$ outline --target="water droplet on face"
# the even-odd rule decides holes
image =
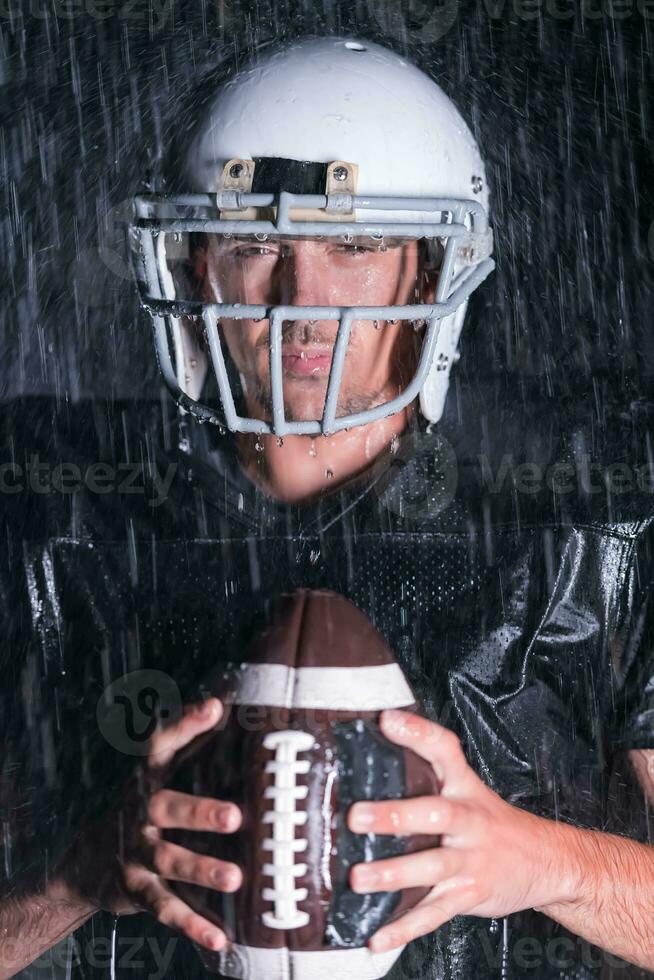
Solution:
[[[283,447],[284,443],[283,437],[279,436],[278,438],[277,436],[276,445],[279,447]]]
[[[327,479],[329,479],[333,478],[334,474],[333,470],[331,468],[327,468],[325,472],[325,475]]]
[[[254,447],[256,452],[260,453],[263,452],[264,447],[262,442],[261,441],[259,436],[257,436]]]
[[[375,330],[379,330],[380,328],[380,323],[378,320],[374,320],[373,323],[374,328]]]
[[[317,455],[317,451],[314,440],[312,440],[311,443],[309,451],[309,455],[312,457],[316,457]]]

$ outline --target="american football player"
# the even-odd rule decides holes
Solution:
[[[443,788],[438,796],[354,805],[348,823],[355,834],[441,834],[441,846],[426,853],[358,864],[350,872],[353,892],[372,893],[428,885],[427,899],[368,938],[367,977],[531,976],[592,978],[614,962],[634,971],[654,969],[654,852],[647,842],[648,805],[654,798],[654,668],[649,604],[650,514],[636,498],[616,503],[579,490],[564,498],[549,485],[516,499],[516,487],[490,492],[479,463],[539,432],[539,414],[512,396],[487,405],[482,383],[449,388],[469,298],[492,272],[491,196],[480,151],[460,113],[437,84],[402,57],[367,41],[332,37],[272,47],[204,93],[183,159],[168,156],[135,201],[131,234],[141,298],[149,315],[168,402],[81,405],[43,433],[21,431],[19,405],[3,423],[20,448],[13,463],[34,452],[60,466],[145,460],[146,486],[172,461],[177,469],[164,499],[108,487],[36,494],[13,468],[5,538],[21,570],[2,579],[3,654],[21,691],[36,691],[34,703],[9,701],[6,796],[16,841],[4,850],[11,883],[0,906],[7,952],[0,975],[8,978],[67,935],[81,976],[131,976],[125,943],[133,942],[144,972],[183,978],[207,975],[191,944],[217,954],[221,975],[251,977],[221,930],[176,896],[175,880],[230,892],[240,888],[241,869],[165,842],[161,831],[172,827],[232,833],[243,818],[235,805],[166,789],[165,770],[182,746],[219,723],[222,705],[211,698],[172,716],[148,738],[134,773],[133,753],[98,724],[103,693],[130,671],[160,671],[175,680],[182,702],[193,706],[198,678],[215,660],[234,658],[272,597],[297,585],[336,590],[364,610],[393,648],[427,707],[429,720],[390,710],[382,716],[383,732],[433,764]],[[111,957],[98,966],[96,936],[111,937]],[[561,465],[573,466],[575,441],[563,434]],[[29,847],[30,833],[45,833],[45,858]],[[629,453],[631,432],[619,436],[620,453]]]

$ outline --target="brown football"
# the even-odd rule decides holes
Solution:
[[[398,855],[438,845],[438,837],[363,835],[348,831],[346,813],[355,801],[431,795],[440,791],[435,772],[421,757],[387,740],[377,725],[381,710],[394,707],[418,712],[413,694],[391,650],[367,617],[345,598],[333,592],[301,590],[283,597],[269,626],[254,639],[246,661],[221,668],[208,681],[207,688],[225,702],[225,715],[217,729],[197,739],[179,755],[170,787],[237,803],[244,814],[241,830],[231,835],[166,830],[165,837],[197,852],[237,862],[243,870],[243,886],[231,895],[176,882],[176,890],[190,906],[226,931],[231,946],[221,954],[198,950],[207,968],[226,976],[262,980],[376,980],[386,974],[400,951],[374,955],[365,946],[372,933],[416,904],[428,889],[360,895],[348,888],[349,869],[356,863]]]

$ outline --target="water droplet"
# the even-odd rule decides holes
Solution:
[[[279,447],[283,447],[284,443],[283,437],[279,436],[278,438],[277,436],[276,445]]]
[[[329,479],[333,478],[334,474],[333,470],[331,468],[327,468],[325,471],[325,475],[327,479]]]
[[[375,330],[379,330],[381,325],[380,326],[380,322],[378,320],[374,320],[373,323],[373,325]]]
[[[309,455],[312,457],[316,457],[317,455],[317,450],[315,444],[315,442],[312,438],[309,451]]]
[[[260,453],[263,452],[264,448],[263,444],[261,441],[259,436],[257,436],[254,447],[256,452]]]
[[[392,454],[397,453],[399,446],[399,438],[397,434],[394,434],[391,441],[390,446],[390,450]]]

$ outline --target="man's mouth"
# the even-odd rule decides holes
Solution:
[[[282,364],[284,373],[299,376],[310,376],[328,374],[332,358],[332,347],[311,348],[282,348]]]

